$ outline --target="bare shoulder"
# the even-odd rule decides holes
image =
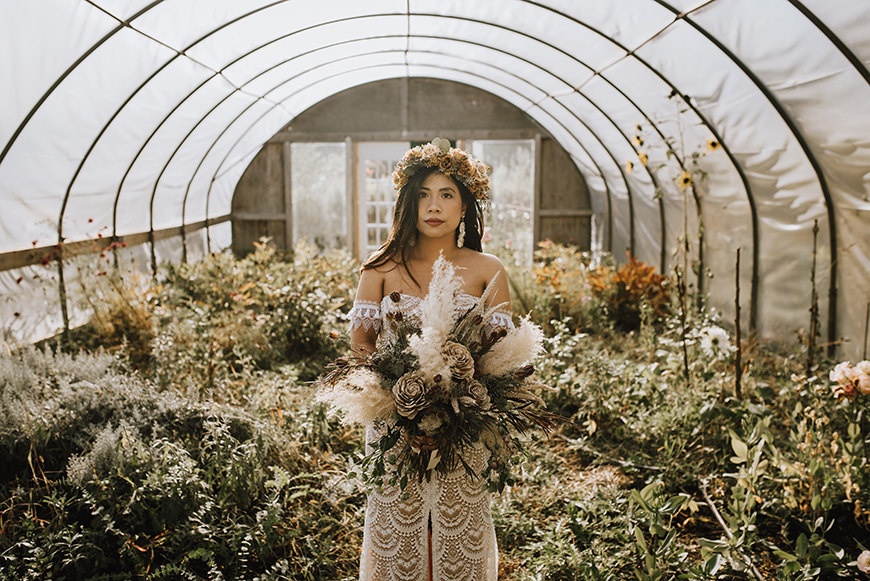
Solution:
[[[480,252],[475,252],[470,261],[469,267],[474,269],[474,271],[479,273],[488,280],[492,278],[497,272],[502,276],[506,276],[506,271],[504,266],[500,259],[494,255]]]
[[[375,268],[369,268],[362,270],[356,295],[355,301],[367,301],[379,303],[383,297],[384,280],[387,272],[382,266]]]
[[[504,303],[510,303],[510,296],[506,270],[500,259],[493,255],[484,253],[475,252],[474,255],[469,256],[465,265],[474,280],[471,286],[475,289],[475,294],[479,295],[495,277],[496,279],[495,287],[488,301],[489,305]]]

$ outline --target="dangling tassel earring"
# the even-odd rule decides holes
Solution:
[[[462,248],[465,240],[466,228],[464,219],[464,215],[462,215],[459,227],[459,232],[457,240],[457,247]]]

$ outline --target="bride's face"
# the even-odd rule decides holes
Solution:
[[[462,216],[465,210],[459,189],[454,181],[439,171],[435,171],[424,180],[419,193],[417,228],[420,235],[435,238],[439,238],[452,235],[458,227]]]

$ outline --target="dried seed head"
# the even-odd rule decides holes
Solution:
[[[400,302],[401,298],[401,296],[399,292],[398,291],[394,291],[389,294],[391,300],[396,303]]]
[[[535,366],[529,364],[515,371],[514,374],[515,378],[520,379],[524,379],[532,375],[535,371]]]

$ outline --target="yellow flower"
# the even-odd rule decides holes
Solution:
[[[644,151],[640,150],[638,152],[638,156],[642,164],[642,165],[646,167],[648,162],[648,157],[647,155]]]
[[[638,135],[633,135],[632,140],[638,147],[642,147],[644,144],[643,139]]]
[[[626,172],[630,174],[633,170],[633,163],[630,161],[626,161]]]
[[[707,151],[713,152],[718,150],[721,146],[721,145],[718,140],[714,139],[708,139],[706,143],[706,147]]]
[[[681,189],[684,190],[689,187],[692,186],[693,182],[691,175],[687,171],[683,170],[678,180],[678,184]]]

